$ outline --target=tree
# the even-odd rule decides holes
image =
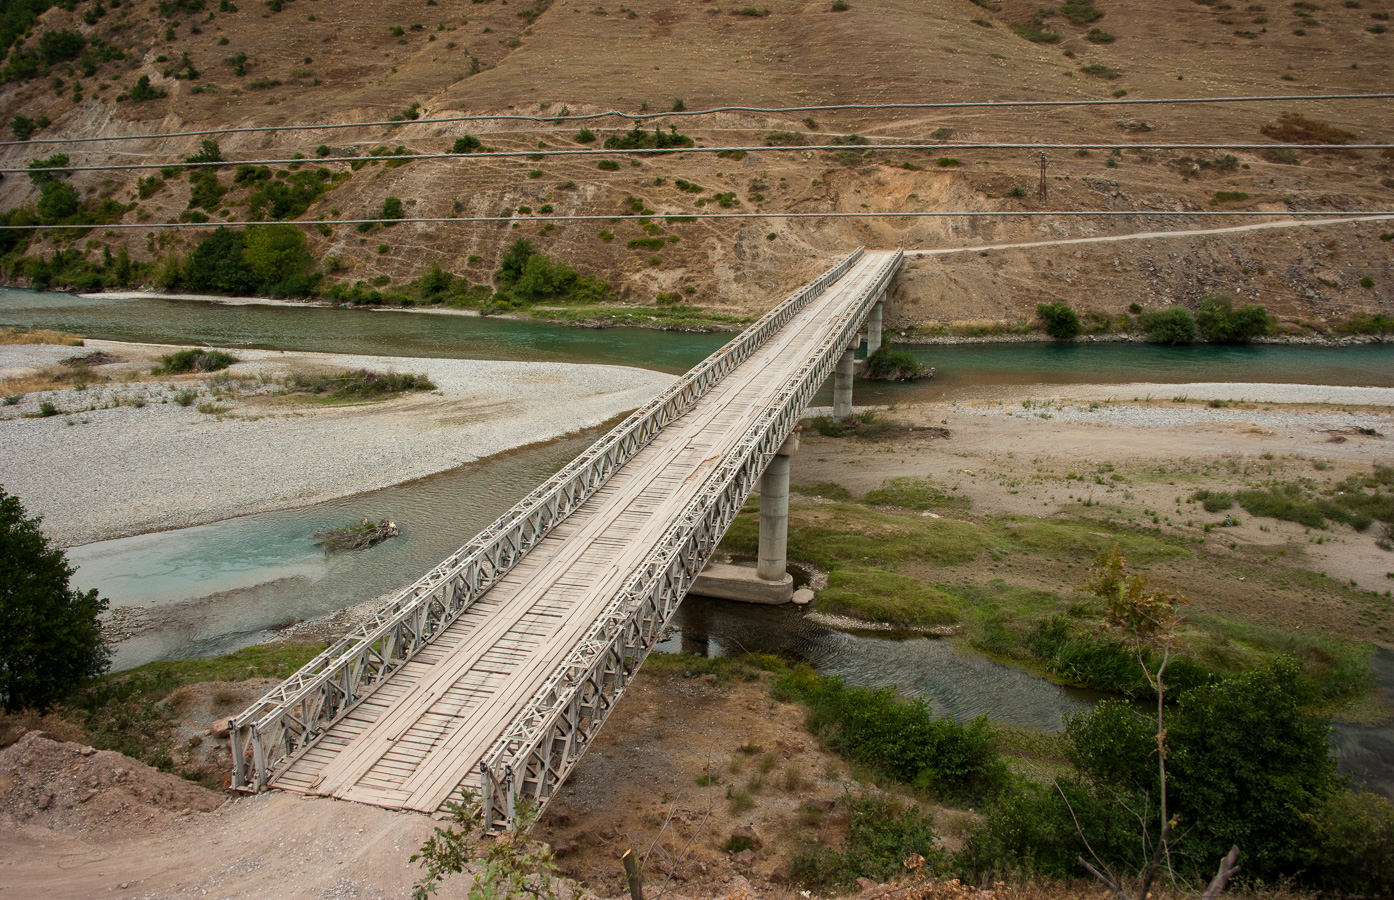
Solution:
[[[1226,295],[1207,294],[1202,297],[1196,318],[1199,331],[1212,343],[1247,343],[1270,332],[1276,322],[1263,305],[1247,304],[1238,309],[1234,308],[1232,299]]]
[[[1172,306],[1163,309],[1144,313],[1141,322],[1147,341],[1155,343],[1176,344],[1192,344],[1197,338],[1197,326],[1194,314],[1187,308],[1180,306]]]
[[[103,638],[98,618],[109,602],[94,589],[84,592],[72,588],[68,582],[74,571],[60,548],[51,547],[39,527],[39,519],[26,517],[20,501],[0,488],[0,703],[7,711],[44,707],[61,698],[85,681],[106,671],[111,653]]]
[[[1069,340],[1078,336],[1082,331],[1082,325],[1078,316],[1066,303],[1058,302],[1038,304],[1037,309],[1037,314],[1044,323],[1045,330],[1048,335],[1058,340]]]
[[[1157,699],[1153,753],[1141,753],[1148,737],[1120,704],[1104,705],[1098,721],[1078,717],[1068,725],[1077,729],[1071,738],[1077,747],[1095,751],[1076,753],[1075,762],[1098,783],[1119,782],[1135,796],[1156,797],[1156,835],[1150,833],[1151,804],[1135,812],[1142,827],[1142,848],[1147,857],[1133,884],[1121,872],[1115,873],[1092,847],[1088,847],[1094,863],[1079,855],[1077,862],[1107,887],[1118,900],[1146,900],[1152,896],[1151,887],[1164,869],[1174,877],[1175,829],[1184,818],[1174,808],[1169,810],[1168,758],[1177,742],[1165,725],[1166,669],[1173,656],[1184,598],[1151,588],[1145,575],[1126,575],[1124,557],[1116,547],[1099,557],[1086,590],[1102,600],[1107,624],[1123,634]],[[1203,895],[1203,900],[1214,900],[1238,871],[1239,845],[1234,843],[1219,864],[1218,871]],[[1218,723],[1206,720],[1191,737],[1204,739]],[[1210,772],[1191,772],[1196,782],[1215,775]],[[1106,740],[1091,743],[1084,739],[1090,733]],[[1083,831],[1072,808],[1071,813],[1082,838]],[[1234,836],[1249,839],[1250,835],[1241,830]],[[1060,791],[1068,806],[1070,799]]]
[[[282,225],[249,226],[245,232],[245,248],[242,255],[247,266],[268,286],[274,288],[293,276],[307,271],[313,262],[306,249],[306,237],[295,225]]]

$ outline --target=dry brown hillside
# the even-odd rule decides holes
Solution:
[[[185,0],[113,4],[90,26],[83,17],[99,0],[47,11],[25,45],[33,48],[43,30],[73,29],[126,49],[127,60],[103,63],[90,78],[72,63],[57,63],[46,75],[0,87],[2,114],[51,118],[35,138],[113,135],[227,126],[379,121],[418,104],[421,118],[474,114],[668,110],[680,98],[687,108],[977,100],[1304,94],[1388,91],[1393,34],[1382,33],[1394,0],[1244,3],[1179,0],[1069,2],[1042,19],[1039,3],[1020,0],[851,0],[838,12],[829,0],[766,0],[748,16],[735,3],[460,0],[247,0],[231,4]],[[617,171],[601,171],[594,158],[458,158],[363,168],[311,206],[305,219],[374,216],[389,195],[404,199],[407,216],[494,215],[551,204],[555,213],[624,213],[632,196],[660,214],[721,210],[712,197],[733,193],[731,211],[771,213],[770,218],[664,224],[662,251],[627,245],[642,234],[637,223],[404,224],[365,236],[345,226],[309,232],[314,252],[341,260],[340,279],[411,279],[433,259],[476,282],[486,280],[506,245],[518,236],[616,285],[627,302],[643,303],[684,288],[701,305],[757,310],[857,243],[915,249],[1244,224],[1199,216],[1209,209],[1394,210],[1394,157],[1377,151],[1185,153],[1170,151],[1051,151],[1049,209],[1190,210],[1198,216],[1102,219],[779,219],[778,211],[1036,210],[1036,154],[1026,150],[859,151],[760,151],[735,159],[693,152],[635,159],[616,152]],[[1394,268],[1385,223],[924,258],[904,281],[891,316],[901,324],[1028,319],[1037,301],[1059,299],[1106,314],[1222,291],[1260,300],[1291,323],[1321,327],[1363,310],[1394,313]],[[885,140],[1048,142],[1264,142],[1260,129],[1289,112],[1330,124],[1370,143],[1394,140],[1389,101],[1295,101],[1285,103],[1044,109],[892,110],[658,118],[707,146],[762,145],[770,133],[793,132],[815,144],[852,134]],[[441,153],[465,133],[497,148],[574,148],[578,124],[487,122],[222,135],[218,140],[228,160],[400,147]],[[64,149],[78,163],[178,160],[198,150],[198,137],[70,146],[19,145],[0,148],[7,166]],[[189,182],[172,178],[146,199],[137,198],[135,172],[87,172],[72,179],[85,194],[139,203],[125,222],[175,220],[189,203]],[[138,232],[92,236],[85,253],[126,241],[138,259],[197,239],[197,232],[151,238]],[[36,191],[19,175],[0,182],[0,207],[33,202]],[[116,99],[144,74],[169,96],[140,103]],[[224,219],[244,218],[247,189],[227,194]],[[188,54],[199,79],[166,77]],[[608,118],[590,126],[602,138],[629,126]],[[247,57],[240,78],[228,59]]]

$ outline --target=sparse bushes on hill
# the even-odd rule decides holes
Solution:
[[[637,124],[628,133],[612,135],[606,139],[603,146],[607,149],[621,150],[668,149],[693,146],[694,142],[690,137],[678,133],[675,126],[671,126],[669,132],[665,133],[660,125],[651,134]]]

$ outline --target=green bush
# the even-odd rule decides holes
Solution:
[[[61,549],[50,546],[37,518],[27,517],[19,500],[0,489],[0,708],[11,711],[29,708],[41,711],[87,680],[104,672],[111,654],[102,636],[99,617],[108,605],[95,589],[83,592],[69,585],[73,570]]]
[[[132,102],[137,103],[167,97],[167,91],[151,87],[149,75],[141,74],[136,83],[124,96]]]
[[[1228,492],[1203,490],[1194,491],[1190,498],[1192,501],[1201,502],[1207,512],[1216,513],[1232,508],[1234,504],[1234,495]]]
[[[606,139],[603,146],[607,149],[621,150],[668,149],[693,146],[694,142],[691,138],[678,133],[675,126],[671,127],[669,132],[665,133],[661,127],[656,127],[652,133],[647,132],[637,124],[630,131],[619,135],[612,135]]]
[[[450,152],[457,154],[465,154],[472,153],[480,149],[482,145],[478,138],[471,135],[466,135],[455,139]]]
[[[394,220],[404,218],[405,214],[402,201],[398,198],[393,197],[389,197],[384,200],[383,207],[379,217],[382,219]]]
[[[905,862],[913,856],[923,857],[930,872],[943,871],[947,862],[947,854],[936,846],[931,818],[924,816],[916,806],[906,806],[894,798],[883,795],[848,797],[848,833],[839,850],[808,845],[795,854],[790,863],[790,876],[796,882],[813,887],[849,887],[859,878],[868,878],[878,882],[889,882],[906,875]]]
[[[620,167],[619,163],[614,160],[600,160],[597,165],[598,169],[605,171],[618,171]]]
[[[160,365],[152,369],[152,375],[173,375],[191,373],[204,373],[224,370],[239,360],[224,351],[193,348],[162,356]]]
[[[1065,303],[1057,302],[1038,304],[1037,315],[1042,320],[1046,334],[1058,340],[1070,340],[1080,335],[1083,329],[1081,321],[1075,311]]]
[[[1388,800],[1371,793],[1341,792],[1329,798],[1316,814],[1316,850],[1304,879],[1319,889],[1352,897],[1394,897],[1394,805]]]
[[[889,341],[885,341],[866,360],[866,377],[871,380],[886,381],[907,381],[922,378],[933,373],[930,369],[921,363],[912,352],[894,349]]]
[[[1217,343],[1246,343],[1271,332],[1277,322],[1262,305],[1246,304],[1238,309],[1234,308],[1232,299],[1226,295],[1206,294],[1201,298],[1196,319],[1198,330],[1207,340]]]
[[[1379,806],[1368,811],[1369,830],[1354,834],[1338,820],[1322,820],[1317,811],[1338,807],[1341,785],[1328,746],[1329,720],[1305,710],[1316,697],[1290,657],[1251,672],[1200,686],[1183,693],[1167,717],[1169,812],[1178,819],[1172,859],[1182,879],[1208,880],[1217,861],[1236,843],[1242,849],[1245,874],[1266,881],[1299,876],[1311,864],[1313,849],[1327,842],[1339,854],[1372,864],[1387,879],[1389,852],[1376,842],[1388,816]],[[1026,785],[1004,794],[969,840],[961,861],[966,871],[978,875],[1017,870],[1059,879],[1080,876],[1075,856],[1089,856],[1084,840],[1115,872],[1137,872],[1143,855],[1139,850],[1140,824],[1155,831],[1158,778],[1155,718],[1124,701],[1111,700],[1069,718],[1066,731],[1067,753],[1080,777],[1061,779],[1053,789]]]
[[[571,304],[585,304],[602,302],[611,297],[612,292],[607,284],[580,274],[565,263],[551,260],[535,250],[528,241],[521,239],[512,243],[494,276],[499,288],[492,302],[497,306],[519,306],[544,302]]]
[[[963,725],[946,718],[935,718],[925,700],[900,698],[892,689],[873,690],[846,686],[839,678],[820,675],[802,668],[781,677],[774,687],[779,698],[796,701],[808,708],[807,726],[838,752],[857,762],[867,764],[898,780],[932,792],[939,798],[976,801],[998,792],[1006,782],[1007,770],[996,749],[996,736],[984,717]]]
[[[363,369],[333,375],[296,373],[287,379],[286,386],[293,391],[346,399],[376,399],[394,394],[412,391],[431,391],[437,388],[425,375],[405,373],[380,373]]]
[[[1181,306],[1173,306],[1144,313],[1140,320],[1147,341],[1174,345],[1191,343],[1196,340],[1198,332],[1195,316],[1189,309]]]

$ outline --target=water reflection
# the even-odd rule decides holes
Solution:
[[[1091,692],[1060,686],[988,660],[958,652],[948,640],[918,636],[900,636],[883,633],[850,634],[815,623],[798,606],[764,607],[689,595],[676,614],[674,624],[682,630],[657,648],[665,652],[688,652],[705,657],[733,652],[775,653],[787,659],[803,661],[822,672],[843,677],[849,684],[868,687],[897,687],[902,693],[926,699],[936,713],[965,721],[984,714],[994,721],[1060,731],[1064,714],[1089,707],[1097,697]]]

